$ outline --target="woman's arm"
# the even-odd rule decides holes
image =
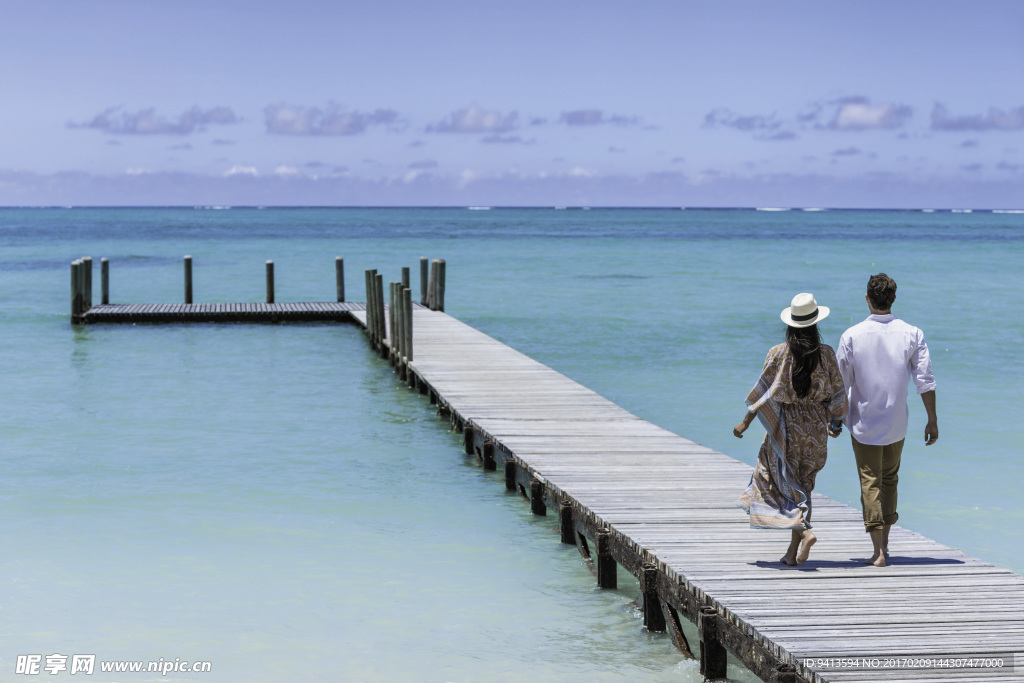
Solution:
[[[733,434],[738,438],[742,438],[743,434],[756,416],[756,412],[748,411],[743,419],[743,421],[739,423],[734,427]]]

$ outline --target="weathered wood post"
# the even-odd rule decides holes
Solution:
[[[414,357],[413,354],[413,305],[412,301],[411,288],[405,287],[403,290],[403,298],[404,304],[403,309],[405,316],[405,323],[403,329],[405,337],[405,343],[403,347],[407,362],[412,362]]]
[[[406,322],[404,288],[400,282],[396,286],[396,313],[395,317],[396,321],[396,343],[398,351],[398,362],[399,378],[402,382],[406,380],[406,362],[405,343],[406,339],[405,328]]]
[[[561,500],[559,507],[560,535],[561,544],[576,545],[576,536],[572,512],[572,503],[568,500]]]
[[[708,606],[701,608],[698,614],[698,631],[700,639],[700,672],[706,679],[725,678],[727,665],[727,653],[720,640],[720,633],[721,621],[716,608]]]
[[[658,587],[658,570],[655,564],[644,564],[642,578],[644,626],[651,632],[664,632],[666,628],[665,616],[662,609]]]
[[[429,262],[427,257],[421,257],[420,262],[420,303],[423,307],[428,305],[428,291],[429,287],[428,282],[428,274]]]
[[[435,309],[442,312],[444,311],[446,263],[445,259],[440,259],[438,265],[438,271],[439,271],[435,294]]]
[[[516,465],[512,458],[508,458],[505,462],[504,470],[505,478],[506,491],[517,491],[516,474]]]
[[[192,257],[189,255],[184,255],[184,303],[189,304],[193,304],[193,291],[192,268]]]
[[[484,470],[492,471],[496,470],[496,465],[495,452],[496,444],[493,439],[487,439],[484,443],[482,451],[482,462]],[[541,486],[540,493],[540,500],[543,505],[543,490]]]
[[[335,258],[336,270],[336,286],[337,302],[345,302],[344,264],[343,258],[339,256]]]
[[[92,287],[93,265],[91,257],[85,256],[82,260],[84,287],[84,294],[83,313],[89,311],[92,307]]]
[[[71,320],[72,324],[80,324],[82,321],[83,305],[83,298],[81,288],[81,260],[74,260],[71,264]]]
[[[536,515],[542,516],[546,516],[546,505],[544,501],[544,484],[535,478],[530,481],[530,490],[531,512]]]
[[[474,427],[468,423],[463,427],[463,433],[464,447],[466,455],[474,455],[475,453]]]
[[[410,287],[410,267],[401,267],[401,280],[403,288],[407,288]]]
[[[430,310],[436,310],[436,297],[437,287],[438,265],[439,259],[431,259],[430,273],[428,285],[427,306]]]
[[[373,312],[373,297],[372,270],[368,269],[364,273],[366,296],[365,300],[366,304],[366,325],[367,337],[371,345],[373,345],[373,333],[374,329]]]
[[[607,528],[597,530],[597,558],[595,562],[597,573],[598,587],[605,589],[613,589],[617,587],[617,566],[611,551],[611,530]]]
[[[266,299],[267,303],[275,303],[274,270],[274,262],[271,260],[266,260]]]
[[[109,305],[109,260],[105,257],[101,257],[101,301],[102,305]]]
[[[385,342],[390,332],[387,328],[386,310],[384,301],[383,276],[380,272],[375,275],[376,293],[376,305],[378,313],[377,321],[378,325],[377,333],[380,344],[379,351],[382,358],[387,358],[389,350]]]
[[[389,287],[388,300],[389,304],[388,311],[388,357],[391,365],[395,366],[397,356],[396,333],[396,323],[395,319],[396,309],[396,289],[399,284],[395,281],[389,281]]]
[[[791,664],[781,663],[776,665],[772,671],[771,678],[771,683],[797,683],[797,678],[796,667]]]

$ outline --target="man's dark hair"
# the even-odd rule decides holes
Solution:
[[[867,294],[873,308],[884,311],[890,309],[895,299],[897,287],[895,281],[884,273],[880,273],[870,277],[867,287]]]

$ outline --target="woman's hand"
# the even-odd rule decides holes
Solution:
[[[741,422],[736,425],[733,430],[734,436],[738,438],[743,438],[743,434],[749,426],[749,423]]]

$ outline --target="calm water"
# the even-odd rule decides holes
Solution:
[[[1022,431],[1010,420],[1024,368],[1016,343],[1024,336],[1024,215],[979,213],[571,210],[357,209],[0,209],[0,345],[5,379],[0,408],[0,680],[13,679],[17,654],[97,654],[97,660],[210,660],[214,672],[190,676],[126,674],[93,680],[279,681],[284,680],[700,680],[694,663],[681,660],[665,636],[644,634],[636,607],[637,583],[620,569],[619,591],[599,591],[575,549],[558,544],[554,518],[535,519],[522,499],[505,494],[500,476],[481,472],[423,398],[404,389],[351,325],[71,327],[68,323],[68,263],[81,255],[110,258],[114,302],[180,301],[182,256],[194,256],[196,301],[260,301],[265,259],[276,260],[277,301],[332,299],[335,255],[345,256],[349,299],[362,300],[362,270],[377,267],[391,280],[423,255],[448,259],[447,311],[591,388],[644,418],[752,464],[759,441],[730,436],[768,348],[783,338],[778,313],[798,291],[811,291],[834,311],[821,330],[828,344],[866,315],[863,293],[868,274],[885,270],[900,284],[894,312],[926,331],[938,383],[940,442],[926,450],[920,443],[924,410],[914,402],[901,479],[900,524],[1019,572],[1024,571]],[[848,439],[833,444],[817,490],[856,506],[860,497]],[[734,667],[734,680],[756,680]]]

